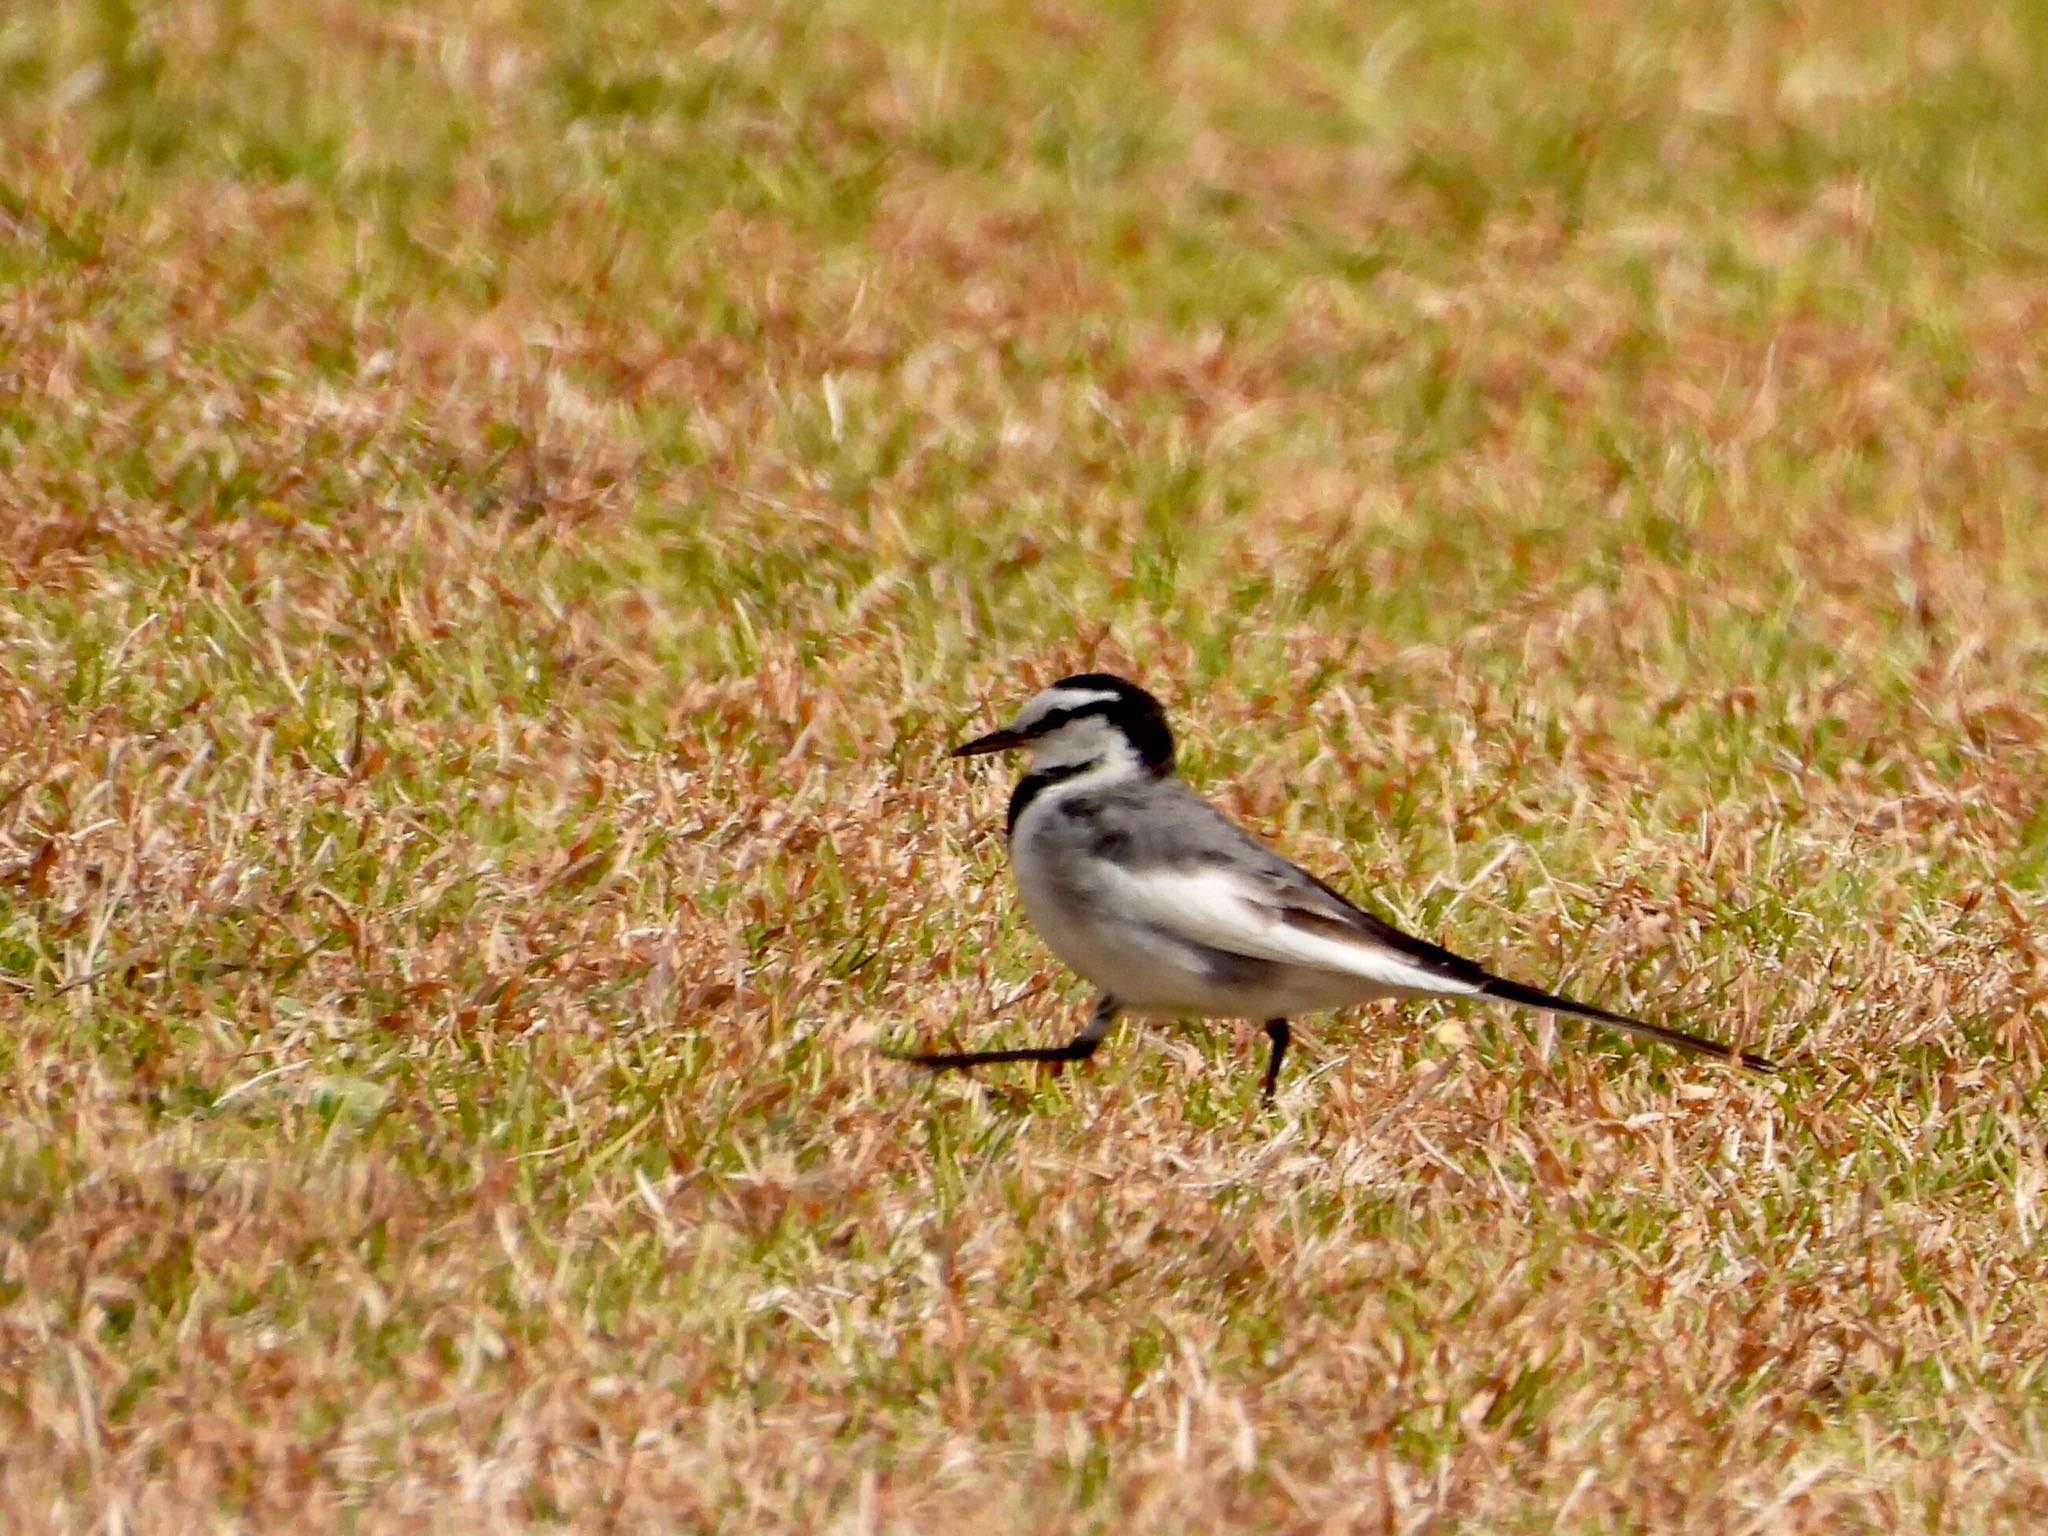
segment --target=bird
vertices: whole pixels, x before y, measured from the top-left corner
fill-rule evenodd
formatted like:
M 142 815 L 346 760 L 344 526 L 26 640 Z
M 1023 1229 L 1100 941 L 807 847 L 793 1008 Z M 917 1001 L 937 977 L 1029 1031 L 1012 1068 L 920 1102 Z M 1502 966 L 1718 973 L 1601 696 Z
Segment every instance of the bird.
M 1029 763 L 1008 800 L 1006 832 L 1010 862 L 1026 914 L 1054 955 L 1093 986 L 1097 995 L 1083 1028 L 1066 1044 L 966 1051 L 886 1050 L 887 1055 L 936 1072 L 1018 1062 L 1063 1063 L 1090 1059 L 1121 1016 L 1241 1018 L 1260 1022 L 1270 1044 L 1261 1097 L 1272 1101 L 1297 1017 L 1380 998 L 1496 1000 L 1598 1025 L 1768 1074 L 1779 1069 L 1765 1056 L 1528 986 L 1395 927 L 1252 836 L 1191 788 L 1175 771 L 1175 740 L 1161 703 L 1141 686 L 1112 673 L 1088 672 L 1062 678 L 1031 697 L 1007 724 L 953 748 L 954 759 L 1023 750 Z

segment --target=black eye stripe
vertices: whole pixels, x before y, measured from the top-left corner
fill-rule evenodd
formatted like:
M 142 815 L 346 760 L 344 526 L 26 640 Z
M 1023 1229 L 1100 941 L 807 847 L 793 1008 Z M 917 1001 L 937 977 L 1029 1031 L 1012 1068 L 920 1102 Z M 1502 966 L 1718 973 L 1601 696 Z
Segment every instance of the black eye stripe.
M 1028 734 L 1034 737 L 1050 733 L 1077 719 L 1092 717 L 1111 717 L 1121 709 L 1121 701 L 1111 700 L 1098 700 L 1082 705 L 1058 709 L 1030 729 Z
M 1106 697 L 1097 697 L 1082 703 L 1053 709 L 1044 718 L 1020 732 L 1027 739 L 1038 739 L 1079 719 L 1100 718 L 1107 721 L 1124 736 L 1146 768 L 1156 775 L 1170 772 L 1173 758 L 1173 738 L 1156 700 L 1129 685 L 1119 685 L 1125 690 Z

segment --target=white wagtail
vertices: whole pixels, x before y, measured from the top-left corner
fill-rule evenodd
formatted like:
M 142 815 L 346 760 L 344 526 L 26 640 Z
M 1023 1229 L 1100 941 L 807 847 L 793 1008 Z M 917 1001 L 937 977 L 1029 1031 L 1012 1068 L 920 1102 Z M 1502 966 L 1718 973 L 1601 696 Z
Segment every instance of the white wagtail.
M 1113 674 L 1089 673 L 1065 678 L 1035 695 L 1008 725 L 958 746 L 955 758 L 1025 748 L 1031 765 L 1010 796 L 1007 828 L 1012 865 L 1026 912 L 1054 953 L 1101 992 L 1084 1029 L 1066 1045 L 965 1052 L 889 1052 L 930 1069 L 955 1069 L 995 1063 L 1079 1061 L 1092 1056 L 1119 1014 L 1262 1019 L 1271 1044 L 1262 1091 L 1271 1098 L 1290 1039 L 1289 1017 L 1384 997 L 1495 999 L 1599 1024 L 1769 1073 L 1776 1065 L 1761 1056 L 1496 977 L 1476 963 L 1400 931 L 1248 835 L 1174 775 L 1174 741 L 1159 702 L 1145 690 Z

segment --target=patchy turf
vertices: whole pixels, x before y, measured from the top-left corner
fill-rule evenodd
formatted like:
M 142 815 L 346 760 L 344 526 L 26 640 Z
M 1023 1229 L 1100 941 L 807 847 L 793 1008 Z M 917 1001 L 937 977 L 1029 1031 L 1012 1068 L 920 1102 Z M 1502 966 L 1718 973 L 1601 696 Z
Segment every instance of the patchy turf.
M 0 1524 L 11 1530 L 801 1530 L 1996 1531 L 2048 1520 L 2042 885 L 2048 874 L 2048 375 L 2048 34 L 2034 6 L 1245 5 L 541 5 L 65 0 L 0 16 L 0 1282 Z M 1372 1009 L 1311 1022 L 1275 1114 L 1258 1112 L 1255 1032 L 1125 1029 L 1085 1072 L 929 1081 L 878 1059 L 873 1042 L 1061 1040 L 1082 998 L 1025 929 L 1002 868 L 999 778 L 944 762 L 943 748 L 1082 662 L 1131 670 L 1169 699 L 1197 782 L 1338 883 L 1517 976 L 1742 1041 L 1788 1061 L 1775 1085 L 1497 1010 Z

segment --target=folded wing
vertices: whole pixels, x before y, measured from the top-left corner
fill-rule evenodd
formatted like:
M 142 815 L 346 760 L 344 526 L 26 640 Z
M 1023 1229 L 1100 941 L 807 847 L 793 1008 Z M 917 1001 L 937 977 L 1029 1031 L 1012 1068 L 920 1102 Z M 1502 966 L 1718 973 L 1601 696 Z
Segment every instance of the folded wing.
M 1119 869 L 1112 873 L 1120 909 L 1167 932 L 1231 954 L 1357 977 L 1394 990 L 1422 995 L 1473 995 L 1481 991 L 1489 978 L 1478 966 L 1381 922 L 1296 871 L 1213 865 L 1207 867 Z

